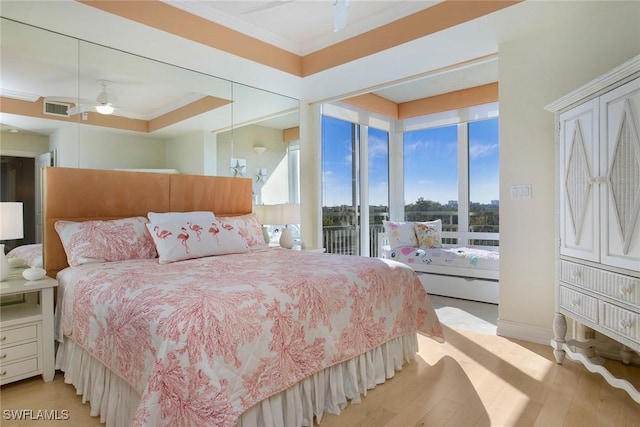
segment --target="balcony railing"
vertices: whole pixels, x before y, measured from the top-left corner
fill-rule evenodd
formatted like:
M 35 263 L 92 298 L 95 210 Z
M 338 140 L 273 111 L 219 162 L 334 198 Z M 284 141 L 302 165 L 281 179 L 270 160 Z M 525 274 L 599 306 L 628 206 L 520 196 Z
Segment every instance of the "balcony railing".
M 360 255 L 359 249 L 360 243 L 359 229 L 352 226 L 328 226 L 323 228 L 323 246 L 328 253 L 333 253 L 353 255 Z M 379 234 L 385 231 L 382 224 L 377 224 L 369 227 L 369 252 L 371 257 L 378 257 Z
M 328 253 L 359 255 L 360 239 L 359 227 L 347 225 L 323 226 L 323 246 Z M 499 246 L 499 225 L 493 225 L 492 222 L 497 222 L 498 212 L 472 212 L 470 215 L 471 219 L 470 232 L 465 234 L 469 245 L 494 246 Z M 458 213 L 454 211 L 436 211 L 434 212 L 407 212 L 407 220 L 414 221 L 426 221 L 439 218 L 443 219 L 443 234 L 442 241 L 446 244 L 458 244 L 459 237 L 457 219 Z M 371 257 L 379 257 L 379 234 L 384 232 L 383 224 L 374 224 L 369 227 L 369 252 Z M 345 212 L 331 212 L 331 218 L 342 217 L 353 221 L 354 212 Z M 378 215 L 388 215 L 378 213 Z

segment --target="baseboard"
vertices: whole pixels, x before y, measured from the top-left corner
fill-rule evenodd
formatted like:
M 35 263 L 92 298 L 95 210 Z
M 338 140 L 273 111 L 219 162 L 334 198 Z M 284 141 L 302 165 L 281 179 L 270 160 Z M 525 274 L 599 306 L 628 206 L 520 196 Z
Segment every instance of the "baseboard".
M 547 328 L 539 327 L 521 323 L 498 319 L 497 324 L 497 335 L 503 337 L 517 339 L 541 344 L 550 345 L 550 342 L 553 336 L 553 332 L 551 327 Z

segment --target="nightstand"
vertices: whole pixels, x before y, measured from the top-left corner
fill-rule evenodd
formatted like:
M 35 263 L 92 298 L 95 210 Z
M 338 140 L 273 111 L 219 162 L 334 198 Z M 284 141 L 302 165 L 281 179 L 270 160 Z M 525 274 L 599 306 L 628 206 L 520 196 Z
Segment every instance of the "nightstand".
M 40 374 L 45 382 L 51 381 L 54 376 L 54 343 L 53 288 L 58 285 L 57 281 L 48 277 L 35 281 L 27 281 L 22 276 L 23 269 L 12 269 L 7 280 L 0 282 L 0 294 L 3 298 L 3 304 L 0 308 L 0 385 L 5 384 Z

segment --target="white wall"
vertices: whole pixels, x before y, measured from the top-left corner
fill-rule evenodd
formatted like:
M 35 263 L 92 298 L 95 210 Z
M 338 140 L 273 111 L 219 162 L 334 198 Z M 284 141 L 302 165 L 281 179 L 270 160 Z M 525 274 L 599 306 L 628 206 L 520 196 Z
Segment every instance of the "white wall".
M 589 18 L 569 20 L 560 27 L 552 28 L 516 41 L 501 44 L 499 49 L 500 155 L 500 228 L 501 260 L 500 279 L 499 334 L 549 343 L 554 312 L 554 255 L 556 247 L 555 234 L 555 140 L 553 115 L 544 110 L 544 106 L 612 68 L 640 53 L 640 2 L 607 2 L 606 7 L 585 1 L 585 7 L 593 7 L 593 12 Z M 532 184 L 532 200 L 510 200 L 510 187 L 519 184 Z
M 45 135 L 18 133 L 2 132 L 0 135 L 0 155 L 8 155 L 22 157 L 34 157 L 35 155 L 45 153 L 49 151 L 49 137 Z
M 80 167 L 79 162 L 79 156 L 78 133 L 77 128 L 73 127 L 61 127 L 51 134 L 49 138 L 50 146 L 50 150 L 55 152 L 56 160 L 56 166 L 61 167 Z
M 166 145 L 166 167 L 176 169 L 181 173 L 186 174 L 202 175 L 205 174 L 205 131 L 194 131 L 168 141 Z
M 268 204 L 288 203 L 288 165 L 286 159 L 286 146 L 283 140 L 283 134 L 282 130 L 256 125 L 249 125 L 233 130 L 233 155 L 231 144 L 231 131 L 218 134 L 217 166 L 218 174 L 224 176 L 231 176 L 229 160 L 232 157 L 246 160 L 247 164 L 245 177 L 253 178 L 255 197 L 253 202 Z M 256 168 L 267 168 L 267 179 L 265 183 L 256 183 Z M 259 154 L 254 151 L 254 146 L 262 146 L 267 149 L 263 154 Z
M 79 139 L 81 143 L 77 144 L 78 167 L 99 169 L 130 168 L 165 168 L 165 141 L 144 135 L 138 135 L 122 132 L 117 132 L 111 129 L 104 130 L 98 127 L 86 126 L 80 126 L 79 133 Z

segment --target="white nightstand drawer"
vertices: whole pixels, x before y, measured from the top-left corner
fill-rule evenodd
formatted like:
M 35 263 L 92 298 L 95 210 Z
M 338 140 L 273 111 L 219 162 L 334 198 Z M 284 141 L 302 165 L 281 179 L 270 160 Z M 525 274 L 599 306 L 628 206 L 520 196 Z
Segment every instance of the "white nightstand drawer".
M 605 302 L 601 302 L 601 307 L 600 323 L 603 327 L 636 342 L 640 343 L 640 315 Z
M 559 306 L 569 311 L 589 320 L 594 323 L 598 323 L 598 300 L 594 298 L 565 287 L 560 285 L 559 294 Z
M 4 347 L 0 349 L 0 367 L 16 360 L 24 358 L 31 356 L 36 358 L 38 355 L 38 344 L 36 340 L 32 342 L 26 343 L 18 345 L 8 347 Z
M 21 361 L 4 365 L 0 369 L 0 382 L 3 383 L 7 382 L 13 377 L 26 374 L 32 373 L 36 374 L 38 370 L 38 359 L 36 358 Z
M 32 324 L 27 326 L 13 328 L 11 329 L 4 329 L 0 331 L 0 348 L 3 348 L 8 345 L 21 341 L 37 338 L 37 326 Z

